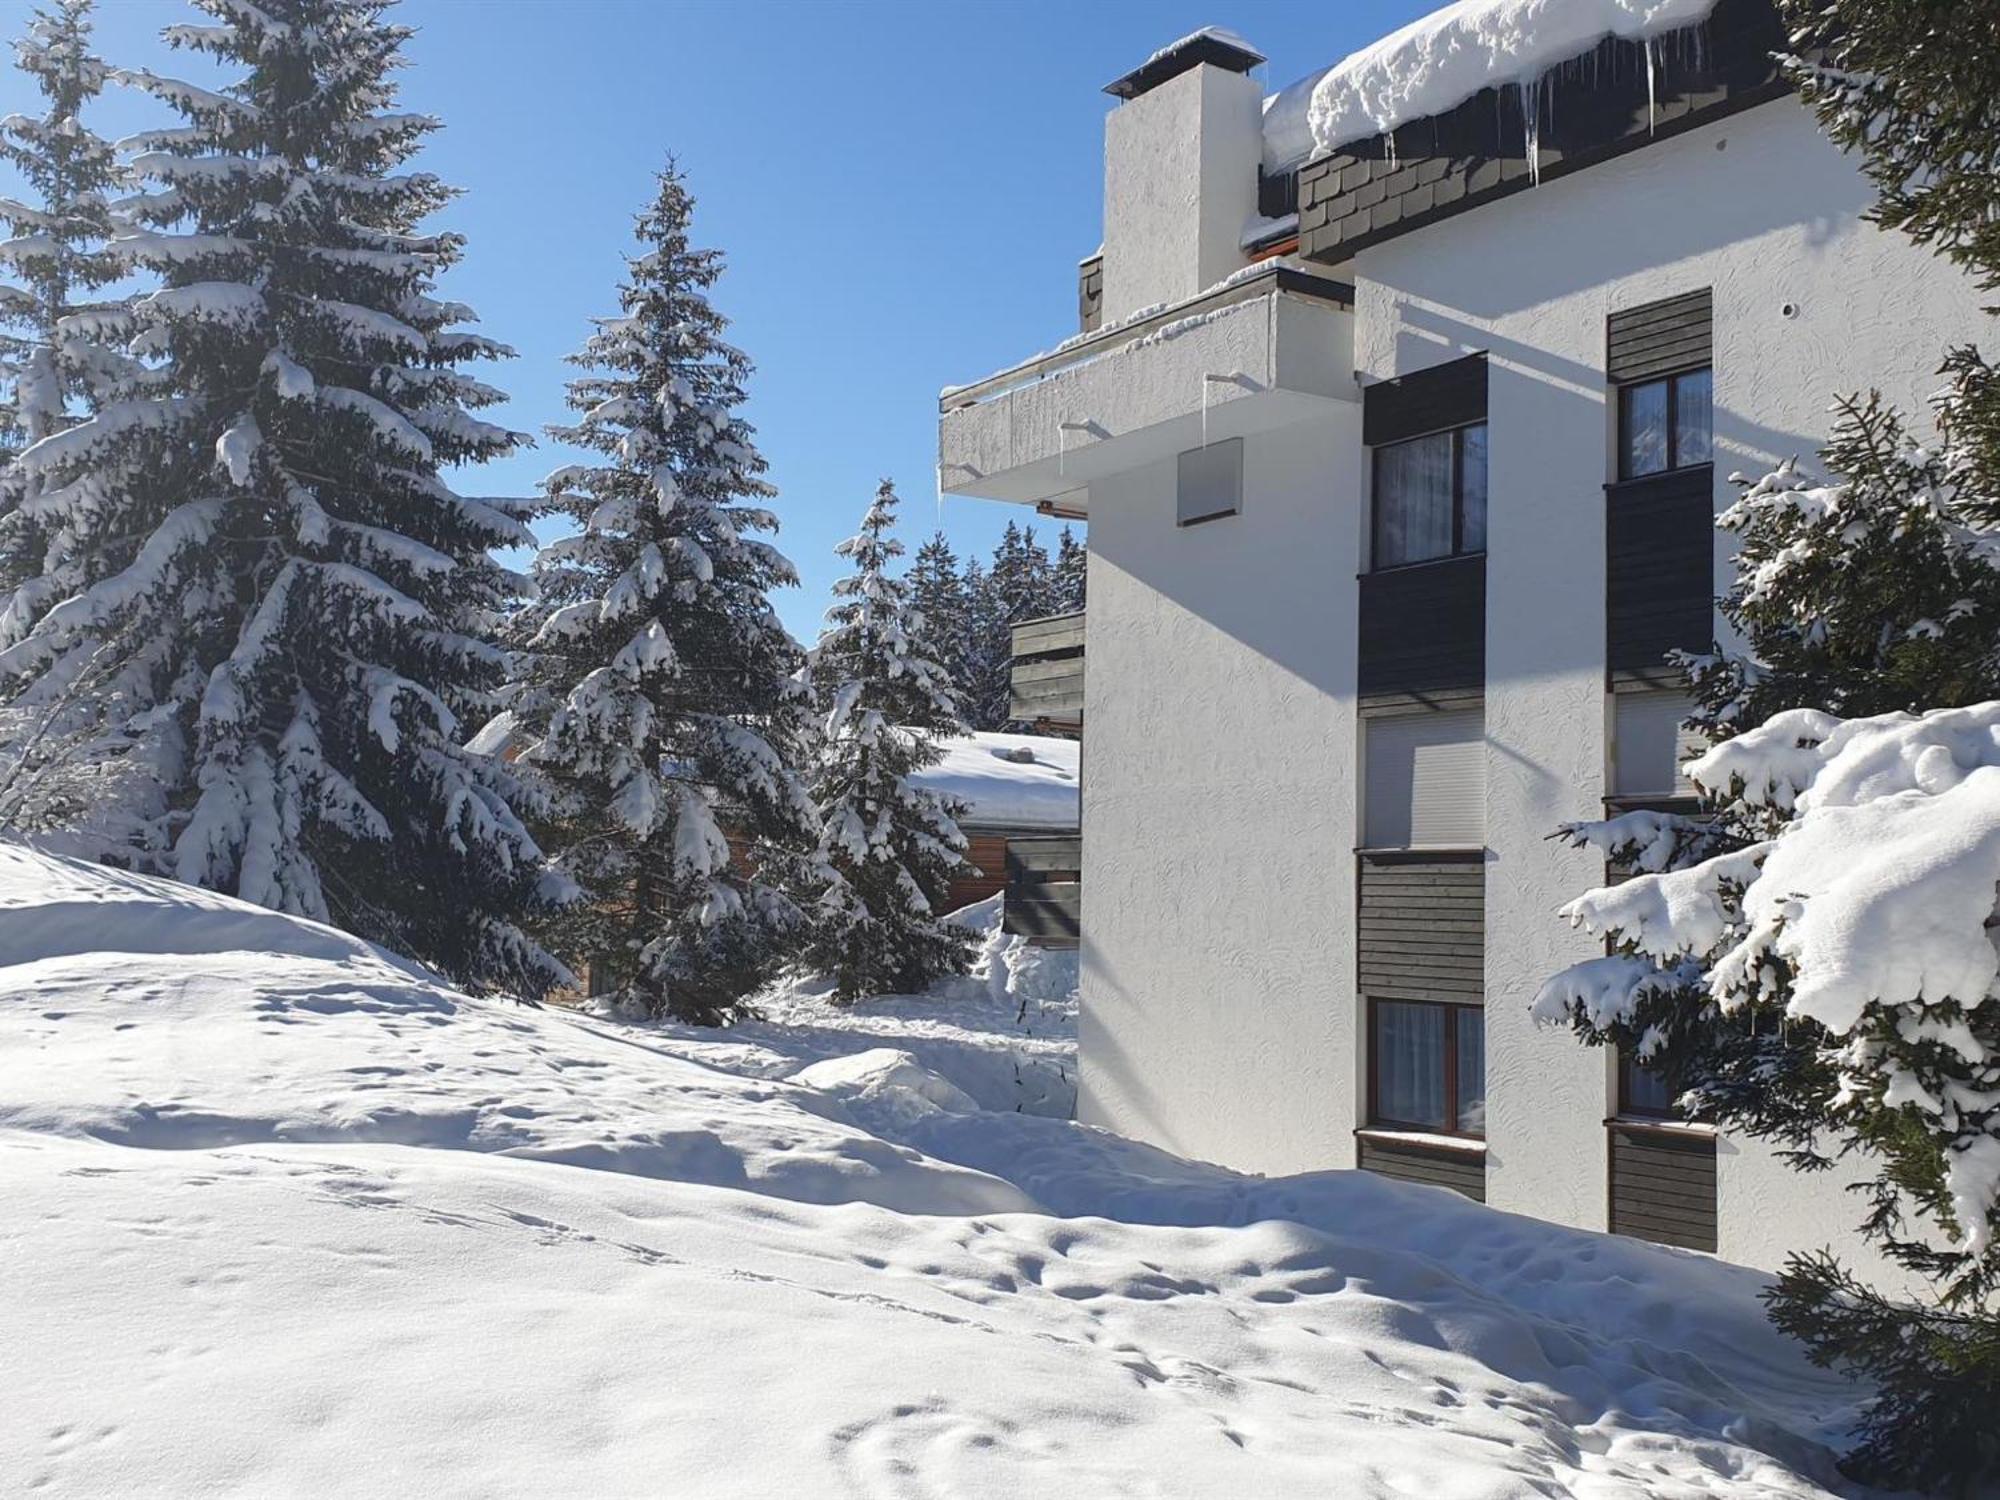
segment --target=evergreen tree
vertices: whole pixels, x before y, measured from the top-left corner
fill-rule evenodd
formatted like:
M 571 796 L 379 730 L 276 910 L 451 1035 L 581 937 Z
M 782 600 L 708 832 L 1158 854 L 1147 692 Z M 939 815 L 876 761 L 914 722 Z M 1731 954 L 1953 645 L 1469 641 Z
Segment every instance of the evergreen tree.
M 990 731 L 1003 729 L 1010 720 L 1011 692 L 1011 633 L 1005 605 L 991 575 L 976 558 L 967 561 L 964 578 L 966 602 L 964 643 L 960 667 L 959 698 L 963 716 L 970 729 Z
M 1833 141 L 1856 155 L 1878 194 L 1866 217 L 1931 248 L 1972 275 L 1983 290 L 2000 290 L 2000 70 L 1992 7 L 1947 0 L 1782 0 L 1781 9 L 1793 29 L 1794 52 L 1785 69 Z M 2000 473 L 2000 373 L 1970 344 L 1951 349 L 1944 365 L 1954 387 L 1940 414 L 1960 462 L 1987 474 Z
M 1022 527 L 1010 520 L 995 551 L 989 574 L 989 585 L 999 600 L 999 612 L 1007 626 L 1055 613 L 1057 595 L 1049 554 L 1037 540 L 1032 526 Z
M 965 685 L 963 672 L 967 648 L 967 591 L 958 560 L 941 530 L 919 548 L 908 574 L 911 603 L 921 619 L 922 634 L 932 657 L 944 668 L 955 694 L 962 694 Z
M 1774 1323 L 1800 1339 L 1815 1362 L 1866 1376 L 1876 1391 L 1848 1465 L 1861 1478 L 1971 1496 L 2000 1482 L 2000 1446 L 1984 1417 L 2000 1393 L 2000 1016 L 1957 954 L 1988 955 L 1996 912 L 1990 859 L 1956 853 L 1991 847 L 1994 814 L 1979 793 L 2000 767 L 2000 686 L 2000 381 L 1971 344 L 1945 356 L 1946 389 L 1934 402 L 1940 442 L 1922 447 L 1876 396 L 1848 398 L 1824 458 L 1834 481 L 1815 487 L 1789 466 L 1753 484 L 1721 521 L 1742 538 L 1740 574 L 1723 603 L 1747 648 L 1690 662 L 1703 727 L 1728 738 L 1693 767 L 1710 803 L 1700 820 L 1641 812 L 1565 831 L 1642 875 L 1571 903 L 1572 918 L 1610 938 L 1614 951 L 1557 975 L 1537 1002 L 1545 1018 L 1568 1019 L 1588 1041 L 1620 1045 L 1661 1074 L 1693 1117 L 1774 1142 L 1805 1171 L 1850 1155 L 1868 1170 L 1863 1235 L 1936 1289 L 1929 1305 L 1882 1296 L 1824 1254 L 1793 1257 L 1766 1298 Z M 1990 287 L 2000 286 L 2000 59 L 1988 10 L 1940 0 L 1787 0 L 1797 53 L 1786 66 L 1833 139 L 1858 154 L 1880 195 L 1869 217 L 1935 248 Z
M 829 623 L 813 653 L 813 676 L 826 710 L 824 738 L 813 787 L 822 825 L 818 856 L 832 879 L 814 911 L 804 961 L 836 978 L 836 999 L 847 1004 L 873 993 L 916 993 L 942 975 L 965 972 L 970 956 L 970 933 L 942 919 L 945 897 L 966 845 L 954 819 L 964 808 L 911 781 L 912 774 L 939 761 L 936 736 L 962 732 L 945 670 L 925 652 L 908 582 L 887 572 L 904 548 L 892 535 L 898 498 L 885 479 L 863 520 L 860 532 L 835 549 L 854 569 L 836 584 Z
M 1077 539 L 1069 526 L 1065 525 L 1060 532 L 1054 571 L 1052 610 L 1058 614 L 1084 610 L 1086 602 L 1087 544 Z
M 516 925 L 517 915 L 558 894 L 514 805 L 522 790 L 506 767 L 460 749 L 464 717 L 490 713 L 503 662 L 485 636 L 513 586 L 488 549 L 522 542 L 526 528 L 494 507 L 454 494 L 440 469 L 504 453 L 526 439 L 470 415 L 502 395 L 458 368 L 503 348 L 454 326 L 470 314 L 429 294 L 437 276 L 461 256 L 460 237 L 419 227 L 452 193 L 432 174 L 400 170 L 438 122 L 393 109 L 407 28 L 387 22 L 381 0 L 198 0 L 216 24 L 170 27 L 167 39 L 241 71 L 219 92 L 143 73 L 128 77 L 179 111 L 186 124 L 138 138 L 134 171 L 157 186 L 133 207 L 150 230 L 120 242 L 165 284 L 130 310 L 130 352 L 158 363 L 150 380 L 24 454 L 16 469 L 47 497 L 52 532 L 38 586 L 58 601 L 0 659 L 14 747 L 0 786 L 0 822 L 85 836 L 102 855 L 342 926 L 433 963 L 464 982 L 539 992 L 562 972 Z
M 671 161 L 635 231 L 642 253 L 629 260 L 617 317 L 602 321 L 572 362 L 587 372 L 569 384 L 568 403 L 580 420 L 550 434 L 597 457 L 560 470 L 546 482 L 550 504 L 580 528 L 542 548 L 534 566 L 538 595 L 527 677 L 517 707 L 528 742 L 523 758 L 553 783 L 552 841 L 565 868 L 591 896 L 561 919 L 560 946 L 612 969 L 614 1004 L 701 1023 L 726 1021 L 770 971 L 797 909 L 759 869 L 780 869 L 787 852 L 814 847 L 817 831 L 808 792 L 785 755 L 800 653 L 773 613 L 767 591 L 797 582 L 792 565 L 758 534 L 777 530 L 751 428 L 740 414 L 750 361 L 722 339 L 727 325 L 706 295 L 724 269 L 720 253 L 690 245 L 691 197 Z
M 1874 394 L 1840 399 L 1834 431 L 1821 457 L 1834 482 L 1814 484 L 1792 462 L 1749 485 L 1717 524 L 1739 537 L 1736 571 L 1719 607 L 1748 647 L 1688 660 L 1700 707 L 1695 721 L 1713 736 L 1731 733 L 1791 708 L 1812 707 L 1847 717 L 1965 705 L 2000 696 L 2000 554 L 1982 524 L 1968 518 L 1979 489 L 1954 462 L 1951 448 L 1921 445 L 1898 413 Z
M 0 246 L 0 263 L 14 279 L 0 284 L 0 471 L 20 449 L 71 426 L 130 371 L 130 364 L 92 334 L 83 315 L 105 311 L 86 295 L 118 278 L 122 265 L 107 243 L 120 228 L 106 197 L 123 181 L 113 150 L 82 118 L 106 82 L 106 66 L 90 49 L 92 0 L 58 0 L 53 10 L 37 11 L 16 51 L 18 65 L 42 94 L 46 104 L 40 116 L 14 115 L 0 121 L 0 157 L 15 167 L 36 201 L 0 200 L 0 220 L 12 233 Z M 43 528 L 21 475 L 0 476 L 0 603 L 40 569 Z M 48 600 L 33 593 L 22 601 L 24 618 L 0 617 L 0 647 L 17 640 Z

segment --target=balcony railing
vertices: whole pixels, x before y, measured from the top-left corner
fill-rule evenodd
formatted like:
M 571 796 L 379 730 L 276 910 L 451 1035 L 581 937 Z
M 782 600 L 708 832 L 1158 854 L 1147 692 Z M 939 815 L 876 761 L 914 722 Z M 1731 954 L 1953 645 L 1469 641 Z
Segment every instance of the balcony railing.
M 1083 719 L 1085 614 L 1080 612 L 1020 622 L 1012 628 L 1011 718 L 1061 732 L 1079 729 Z

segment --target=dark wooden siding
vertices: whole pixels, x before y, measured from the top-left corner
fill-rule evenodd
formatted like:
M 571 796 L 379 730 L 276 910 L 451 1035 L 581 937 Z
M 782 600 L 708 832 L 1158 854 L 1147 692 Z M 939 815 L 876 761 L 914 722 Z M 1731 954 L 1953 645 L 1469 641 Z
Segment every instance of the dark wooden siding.
M 1712 645 L 1714 514 L 1712 466 L 1701 466 L 1606 486 L 1607 606 L 1607 662 L 1612 673 L 1639 672 L 1664 665 L 1671 650 L 1705 651 Z
M 1002 929 L 1051 947 L 1074 947 L 1081 937 L 1081 837 L 1059 837 L 1015 838 L 1009 842 L 1006 857 L 1006 891 Z
M 1678 371 L 1706 366 L 1712 362 L 1712 291 L 1703 289 L 1610 315 L 1607 321 L 1607 376 L 1614 384 L 1638 381 Z
M 1476 853 L 1453 857 L 1428 852 L 1392 853 L 1368 851 L 1359 860 L 1357 943 L 1359 992 L 1370 998 L 1478 1003 L 1483 999 L 1484 860 Z
M 1705 1132 L 1614 1121 L 1610 1125 L 1610 1227 L 1613 1232 L 1712 1253 L 1717 1249 L 1716 1210 L 1716 1154 L 1714 1137 Z
M 1360 1168 L 1399 1180 L 1446 1187 L 1481 1203 L 1485 1202 L 1484 1152 L 1458 1150 L 1366 1134 L 1358 1138 Z
M 965 853 L 968 864 L 961 867 L 951 884 L 947 901 L 947 910 L 956 910 L 992 896 L 1005 888 L 1008 839 L 1006 834 L 965 830 L 968 843 Z
M 1487 356 L 1481 352 L 1394 379 L 1371 384 L 1363 390 L 1364 444 L 1372 447 L 1487 420 Z
M 1055 721 L 1061 723 L 1080 723 L 1083 714 L 1085 614 L 1077 613 L 1022 622 L 1012 628 L 1011 716 L 1022 722 Z
M 1358 584 L 1360 605 L 1358 687 L 1365 707 L 1372 697 L 1483 689 L 1485 672 L 1485 557 L 1481 554 L 1362 574 Z

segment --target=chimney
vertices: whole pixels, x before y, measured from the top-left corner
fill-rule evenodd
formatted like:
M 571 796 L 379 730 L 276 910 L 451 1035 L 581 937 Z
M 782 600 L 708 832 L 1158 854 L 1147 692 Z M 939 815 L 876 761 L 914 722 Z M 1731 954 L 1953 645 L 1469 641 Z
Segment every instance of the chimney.
M 1205 28 L 1163 49 L 1104 90 L 1121 101 L 1106 121 L 1102 320 L 1113 324 L 1148 306 L 1185 300 L 1247 264 L 1240 240 L 1256 210 L 1262 146 L 1262 88 L 1248 73 L 1266 59 L 1240 38 L 1217 28 Z

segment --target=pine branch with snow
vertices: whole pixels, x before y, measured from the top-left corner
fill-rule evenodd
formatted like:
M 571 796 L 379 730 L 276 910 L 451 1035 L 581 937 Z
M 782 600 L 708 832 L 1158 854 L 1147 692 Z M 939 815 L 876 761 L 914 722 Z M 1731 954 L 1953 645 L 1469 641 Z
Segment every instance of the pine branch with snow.
M 1843 399 L 1822 459 L 1834 479 L 1817 483 L 1792 462 L 1752 482 L 1739 479 L 1742 494 L 1717 523 L 1739 540 L 1735 571 L 1719 608 L 1748 647 L 1688 659 L 1688 667 L 1705 706 L 1698 722 L 1715 734 L 1757 724 L 1786 709 L 1811 706 L 1849 717 L 1979 702 L 2000 696 L 2000 537 L 1983 518 L 1997 502 L 1952 442 L 1920 441 L 1899 414 L 1873 394 Z M 1938 421 L 1948 423 L 1957 404 L 1957 387 L 1948 387 L 1935 402 Z
M 407 163 L 437 121 L 392 110 L 407 28 L 387 22 L 380 0 L 200 0 L 217 24 L 171 29 L 169 39 L 237 72 L 219 92 L 143 73 L 123 76 L 180 112 L 186 125 L 138 138 L 132 170 L 155 189 L 133 200 L 140 228 L 113 247 L 162 281 L 125 314 L 129 351 L 153 369 L 83 422 L 40 439 L 16 461 L 49 539 L 40 573 L 17 596 L 0 662 L 10 763 L 0 775 L 0 823 L 63 834 L 102 857 L 154 869 L 282 910 L 325 919 L 429 961 L 466 982 L 539 993 L 564 972 L 518 929 L 518 917 L 560 895 L 521 816 L 529 792 L 506 766 L 462 750 L 463 725 L 490 713 L 504 666 L 486 623 L 510 605 L 516 582 L 489 554 L 526 536 L 521 523 L 449 489 L 440 470 L 509 452 L 526 438 L 471 415 L 502 397 L 459 367 L 495 347 L 457 331 L 470 312 L 431 293 L 463 248 L 457 236 L 421 228 L 453 190 Z
M 954 876 L 964 865 L 965 840 L 955 821 L 964 808 L 913 781 L 913 774 L 939 761 L 938 736 L 963 732 L 947 671 L 933 656 L 909 581 L 888 571 L 904 549 L 893 533 L 898 499 L 889 481 L 882 482 L 856 535 L 835 549 L 853 570 L 836 583 L 827 626 L 812 654 L 812 678 L 826 719 L 813 788 L 822 828 L 817 857 L 825 876 L 801 957 L 807 966 L 836 978 L 836 998 L 846 1004 L 875 993 L 916 993 L 944 975 L 964 972 L 971 958 L 968 935 L 945 917 L 945 899 Z
M 797 582 L 793 567 L 766 538 L 778 525 L 765 503 L 773 494 L 742 409 L 750 361 L 723 340 L 727 324 L 707 298 L 723 269 L 719 253 L 689 243 L 693 200 L 671 162 L 635 228 L 642 252 L 630 260 L 617 316 L 601 321 L 573 362 L 586 372 L 570 383 L 567 401 L 579 420 L 550 435 L 591 455 L 546 480 L 547 504 L 577 528 L 543 547 L 535 561 L 536 603 L 519 621 L 526 671 L 514 707 L 524 742 L 522 761 L 550 787 L 549 842 L 589 898 L 561 919 L 554 940 L 597 971 L 610 1004 L 709 1024 L 728 1019 L 771 971 L 799 914 L 764 869 L 815 845 L 817 826 L 786 729 L 798 712 L 800 652 L 773 612 L 768 592 Z

